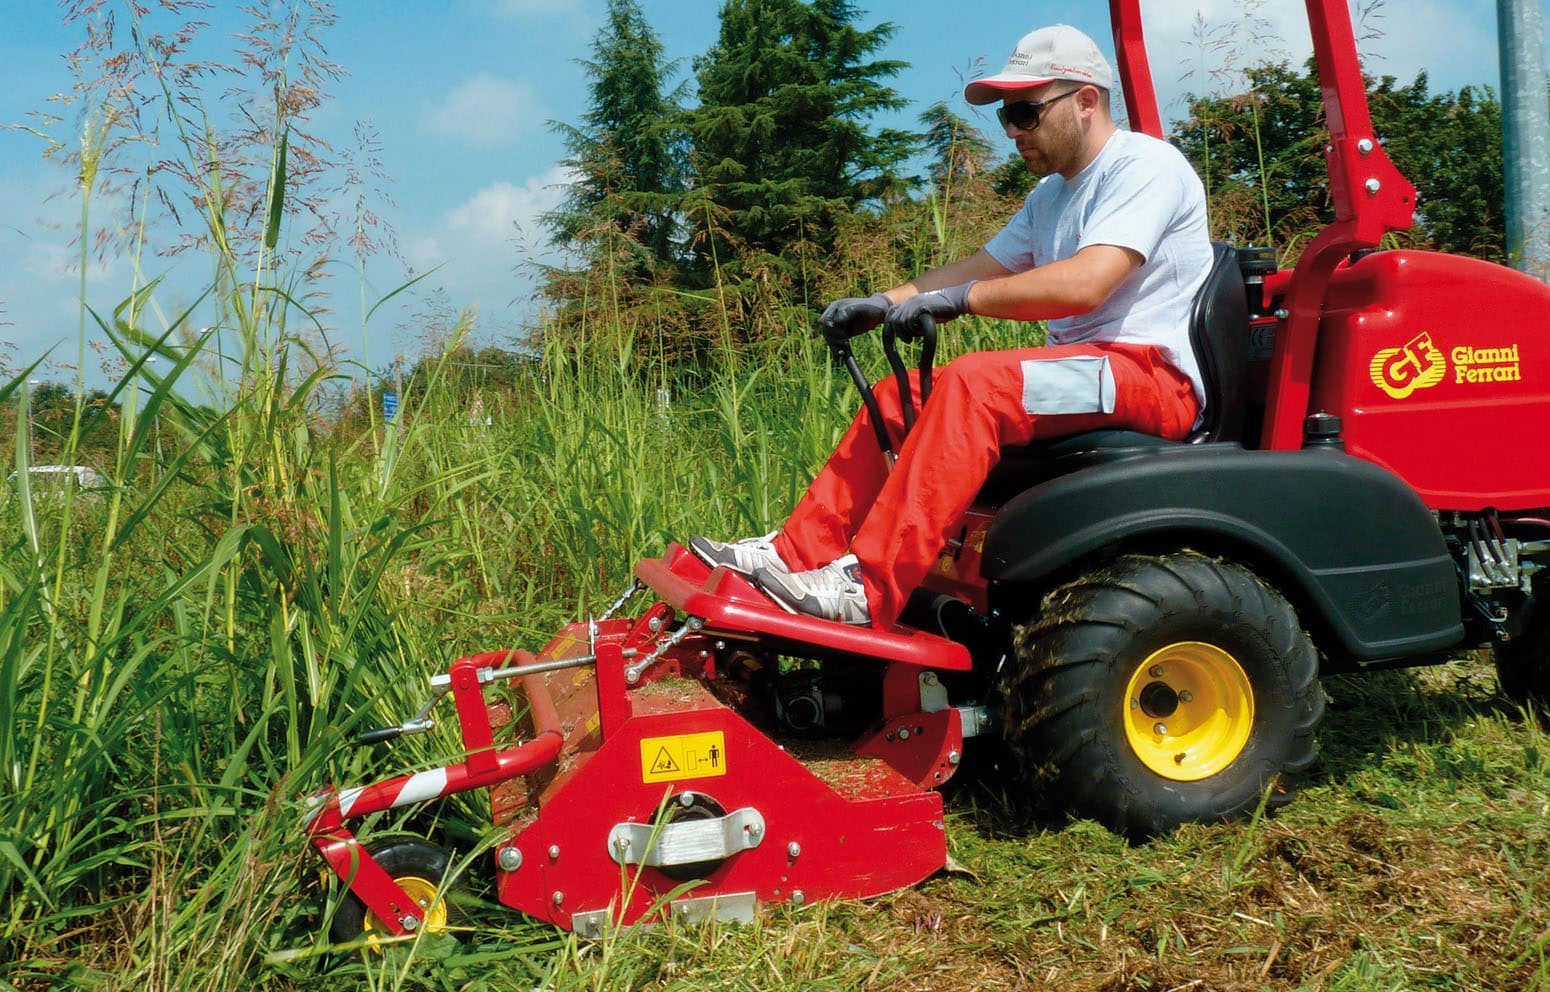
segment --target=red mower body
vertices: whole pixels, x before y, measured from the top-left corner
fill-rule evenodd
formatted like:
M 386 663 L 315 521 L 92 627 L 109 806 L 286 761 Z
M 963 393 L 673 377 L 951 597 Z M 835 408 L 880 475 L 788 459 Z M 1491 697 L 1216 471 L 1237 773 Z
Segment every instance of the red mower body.
M 1341 417 L 1346 452 L 1385 467 L 1408 482 L 1433 510 L 1479 511 L 1489 506 L 1506 512 L 1550 506 L 1550 286 L 1508 268 L 1474 259 L 1429 252 L 1387 251 L 1371 254 L 1337 270 L 1331 282 L 1319 331 L 1319 353 L 1311 406 Z
M 307 824 L 312 843 L 390 934 L 410 935 L 426 915 L 376 863 L 345 822 L 407 804 L 488 787 L 494 823 L 510 832 L 495 854 L 499 899 L 513 908 L 590 936 L 669 912 L 684 919 L 750 918 L 757 905 L 873 896 L 915 884 L 942 866 L 947 855 L 939 787 L 952 777 L 962 758 L 965 726 L 984 722 L 977 707 L 951 708 L 937 673 L 966 670 L 970 659 L 962 644 L 905 627 L 889 632 L 828 624 L 783 612 L 741 575 L 707 566 L 675 543 L 664 557 L 637 566 L 663 600 L 638 619 L 572 624 L 538 654 L 503 652 L 460 659 L 448 678 L 465 741 L 475 746 L 462 764 L 314 797 Z M 741 675 L 756 678 L 759 660 L 739 647 L 755 634 L 792 645 L 811 644 L 821 632 L 831 652 L 872 658 L 881 709 L 851 744 L 774 737 L 741 711 L 737 676 L 720 668 L 753 666 Z M 539 667 L 583 654 L 590 664 L 505 679 L 495 674 L 500 664 Z M 681 608 L 701 621 L 672 638 L 660 638 Z M 648 666 L 639 661 L 661 647 Z

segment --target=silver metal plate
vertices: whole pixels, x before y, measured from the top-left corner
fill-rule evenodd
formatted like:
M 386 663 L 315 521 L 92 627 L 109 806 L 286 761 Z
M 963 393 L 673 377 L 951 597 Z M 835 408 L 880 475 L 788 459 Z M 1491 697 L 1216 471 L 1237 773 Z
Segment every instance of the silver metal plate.
M 591 939 L 597 939 L 603 937 L 608 925 L 609 913 L 607 909 L 574 913 L 571 919 L 571 928 L 580 937 Z
M 949 698 L 947 690 L 938 677 L 934 672 L 923 672 L 919 677 L 919 687 L 921 711 L 927 713 L 939 712 L 948 708 Z
M 962 706 L 954 708 L 960 717 L 962 737 L 967 738 L 995 732 L 995 713 L 989 706 Z
M 757 809 L 746 807 L 717 818 L 693 820 L 659 826 L 654 824 L 629 822 L 616 824 L 608 835 L 608 854 L 619 864 L 634 864 L 659 867 L 723 860 L 734 854 L 759 846 L 765 834 L 765 821 Z
M 712 920 L 724 922 L 753 922 L 756 913 L 757 901 L 754 891 L 675 900 L 670 905 L 670 911 L 673 919 L 684 922 L 697 924 Z
M 1484 546 L 1487 556 L 1480 555 L 1482 548 L 1473 542 L 1467 545 L 1467 563 L 1471 589 L 1477 590 L 1520 587 L 1523 583 L 1519 563 L 1518 541 L 1507 539 Z

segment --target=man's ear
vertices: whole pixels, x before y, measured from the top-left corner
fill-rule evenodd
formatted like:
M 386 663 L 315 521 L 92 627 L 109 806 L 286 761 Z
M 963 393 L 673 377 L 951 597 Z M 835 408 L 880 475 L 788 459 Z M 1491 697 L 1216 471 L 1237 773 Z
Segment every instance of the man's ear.
M 1074 98 L 1083 112 L 1097 112 L 1100 102 L 1100 91 L 1092 85 L 1083 85 Z

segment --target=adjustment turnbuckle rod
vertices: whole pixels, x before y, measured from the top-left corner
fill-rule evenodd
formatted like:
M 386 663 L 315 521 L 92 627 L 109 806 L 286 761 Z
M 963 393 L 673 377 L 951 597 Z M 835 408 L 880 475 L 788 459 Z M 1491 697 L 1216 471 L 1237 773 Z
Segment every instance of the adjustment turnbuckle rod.
M 443 673 L 431 677 L 432 697 L 414 717 L 400 725 L 367 731 L 357 736 L 357 745 L 371 745 L 404 736 L 427 732 L 437 724 L 428 716 L 435 702 L 452 690 L 451 673 Z M 595 654 L 584 655 L 498 668 L 487 666 L 476 669 L 478 684 L 485 685 L 498 681 L 595 664 L 597 659 Z M 623 648 L 623 658 L 632 658 L 640 652 L 635 648 Z
M 500 668 L 484 667 L 477 670 L 480 685 L 527 675 L 538 674 L 595 664 L 597 660 L 596 653 Z M 432 691 L 439 696 L 451 691 L 451 674 L 440 674 L 431 677 Z M 638 648 L 623 648 L 622 653 L 624 658 L 631 658 L 638 654 Z

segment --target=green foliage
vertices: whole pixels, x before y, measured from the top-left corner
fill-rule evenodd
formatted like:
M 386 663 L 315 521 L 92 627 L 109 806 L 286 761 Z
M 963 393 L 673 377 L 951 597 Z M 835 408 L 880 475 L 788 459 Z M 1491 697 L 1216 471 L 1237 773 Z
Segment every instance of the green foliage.
M 896 29 L 888 22 L 865 31 L 854 24 L 861 13 L 850 0 L 727 0 L 722 8 L 719 41 L 695 63 L 701 105 L 686 115 L 693 146 L 696 184 L 682 211 L 691 230 L 702 277 L 771 278 L 795 285 L 798 299 L 807 299 L 842 219 L 861 204 L 896 197 L 905 187 L 898 170 L 912 149 L 912 137 L 893 129 L 870 133 L 866 121 L 878 112 L 903 106 L 903 100 L 881 81 L 903 69 L 902 62 L 871 59 Z
M 988 171 L 994 148 L 983 134 L 967 120 L 953 111 L 945 101 L 937 101 L 920 114 L 917 119 L 925 129 L 921 137 L 921 148 L 928 156 L 927 177 L 933 190 L 947 191 L 959 183 L 973 183 Z
M 1219 238 L 1293 248 L 1333 217 L 1322 150 L 1327 138 L 1316 67 L 1310 60 L 1299 73 L 1283 62 L 1245 68 L 1248 89 L 1235 95 L 1192 99 L 1189 119 L 1174 128 L 1174 139 L 1206 181 L 1210 194 L 1212 235 Z M 1408 239 L 1420 245 L 1499 260 L 1503 257 L 1503 188 L 1500 143 L 1500 106 L 1490 91 L 1465 87 L 1456 93 L 1431 94 L 1425 72 L 1404 86 L 1388 75 L 1367 84 L 1374 129 L 1392 160 L 1419 189 L 1418 223 Z
M 1419 189 L 1418 228 L 1428 244 L 1438 250 L 1467 254 L 1500 262 L 1506 262 L 1501 106 L 1491 88 L 1466 86 L 1456 92 L 1430 93 L 1424 71 L 1408 86 L 1398 86 L 1393 78 L 1385 75 L 1369 93 L 1373 116 L 1387 153 Z
M 82 393 L 80 423 L 76 421 L 77 396 L 74 385 L 48 381 L 30 388 L 25 396 L 18 393 L 15 403 L 0 409 L 0 464 L 13 464 L 16 420 L 31 411 L 29 460 L 33 465 L 60 464 L 70 450 L 84 465 L 94 467 L 112 464 L 116 442 L 117 422 L 122 413 L 120 405 L 99 388 L 88 388 Z M 73 433 L 77 436 L 72 446 L 71 439 Z
M 677 258 L 679 221 L 673 210 L 685 187 L 685 139 L 677 123 L 679 90 L 663 91 L 677 63 L 664 62 L 662 45 L 645 19 L 637 0 L 609 0 L 605 24 L 593 39 L 594 59 L 583 63 L 590 79 L 588 108 L 579 126 L 556 124 L 570 156 L 562 163 L 575 172 L 563 205 L 544 219 L 556 244 L 583 249 L 591 260 L 609 254 L 619 254 L 621 276 L 648 279 L 656 272 L 671 268 Z

